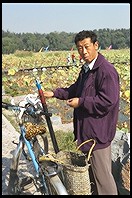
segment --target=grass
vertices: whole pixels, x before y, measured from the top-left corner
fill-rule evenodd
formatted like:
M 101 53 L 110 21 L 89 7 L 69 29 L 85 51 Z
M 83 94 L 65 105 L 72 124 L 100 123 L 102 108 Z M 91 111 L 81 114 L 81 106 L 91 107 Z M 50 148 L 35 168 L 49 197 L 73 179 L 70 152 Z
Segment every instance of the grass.
M 55 135 L 57 140 L 58 146 L 60 150 L 71 151 L 76 151 L 76 143 L 72 140 L 74 140 L 74 136 L 72 132 L 68 131 L 70 132 L 66 132 L 60 131 L 59 130 L 55 132 Z

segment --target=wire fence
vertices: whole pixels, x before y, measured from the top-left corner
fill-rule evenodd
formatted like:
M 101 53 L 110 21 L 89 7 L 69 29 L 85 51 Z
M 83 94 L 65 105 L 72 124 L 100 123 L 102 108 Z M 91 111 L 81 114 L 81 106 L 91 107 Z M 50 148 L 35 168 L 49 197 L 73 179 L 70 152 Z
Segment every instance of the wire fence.
M 56 65 L 52 66 L 54 65 L 50 66 L 46 66 L 36 67 L 37 66 L 30 68 L 26 68 L 20 69 L 16 72 L 29 72 L 34 70 L 34 69 L 38 71 L 42 71 L 41 72 L 45 69 L 56 69 L 54 70 L 60 69 L 64 69 L 64 68 L 68 69 L 72 67 L 78 67 L 84 65 L 82 64 L 78 64 L 80 65 L 75 64 L 72 64 L 68 65 Z M 131 63 L 125 62 L 112 62 L 112 64 L 124 64 L 128 65 Z M 2 70 L 3 75 L 4 74 L 7 74 L 8 72 L 8 70 Z

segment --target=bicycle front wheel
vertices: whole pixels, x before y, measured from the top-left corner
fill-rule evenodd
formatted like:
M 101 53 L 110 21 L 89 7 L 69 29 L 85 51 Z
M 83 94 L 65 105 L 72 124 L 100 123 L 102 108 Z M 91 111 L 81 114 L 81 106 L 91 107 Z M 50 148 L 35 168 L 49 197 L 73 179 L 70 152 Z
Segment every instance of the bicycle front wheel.
M 49 153 L 48 152 L 48 145 L 47 130 L 45 126 L 43 125 L 36 124 L 28 122 L 28 123 L 25 124 L 26 130 L 25 138 L 29 141 L 30 141 L 33 146 L 33 149 L 35 153 L 36 158 L 38 159 L 39 156 L 45 154 Z
M 49 183 L 48 187 L 51 193 L 51 195 L 68 195 L 68 193 L 64 185 L 58 175 L 56 175 L 49 178 Z
M 38 159 L 41 155 L 49 153 L 48 152 L 48 142 L 47 135 L 45 134 L 39 134 L 35 136 L 33 140 L 33 148 L 36 158 Z

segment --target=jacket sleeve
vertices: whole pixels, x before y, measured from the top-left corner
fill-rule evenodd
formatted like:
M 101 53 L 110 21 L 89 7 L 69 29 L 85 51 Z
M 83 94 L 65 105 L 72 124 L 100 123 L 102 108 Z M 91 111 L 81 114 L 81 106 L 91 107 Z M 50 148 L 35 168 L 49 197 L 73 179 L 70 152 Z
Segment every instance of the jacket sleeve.
M 115 71 L 107 72 L 106 71 L 102 72 L 98 78 L 100 79 L 100 84 L 98 85 L 97 92 L 95 96 L 90 96 L 86 95 L 85 97 L 80 97 L 79 100 L 79 107 L 80 107 L 86 110 L 88 114 L 96 116 L 102 116 L 108 113 L 119 100 L 119 77 L 116 71 L 115 69 Z
M 72 98 L 76 96 L 76 91 L 78 83 L 79 77 L 76 82 L 70 86 L 65 88 L 57 88 L 57 89 L 53 91 L 54 95 L 54 97 L 55 97 L 62 100 L 66 100 Z

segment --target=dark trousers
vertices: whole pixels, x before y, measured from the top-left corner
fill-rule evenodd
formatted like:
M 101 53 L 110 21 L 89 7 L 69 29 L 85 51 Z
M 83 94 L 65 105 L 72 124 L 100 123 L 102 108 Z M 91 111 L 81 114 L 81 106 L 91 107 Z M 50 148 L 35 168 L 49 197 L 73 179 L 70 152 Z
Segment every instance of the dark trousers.
M 89 160 L 90 166 L 89 171 L 92 189 L 94 195 L 118 195 L 117 188 L 114 178 L 112 174 L 112 169 L 111 152 L 111 146 L 108 147 L 104 149 L 100 149 L 95 151 L 94 150 Z

